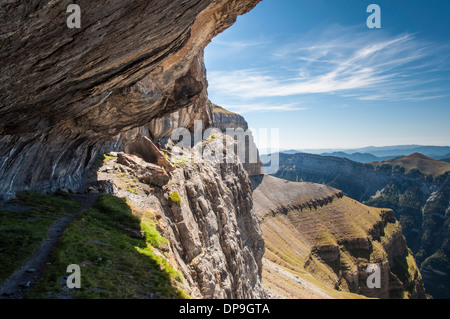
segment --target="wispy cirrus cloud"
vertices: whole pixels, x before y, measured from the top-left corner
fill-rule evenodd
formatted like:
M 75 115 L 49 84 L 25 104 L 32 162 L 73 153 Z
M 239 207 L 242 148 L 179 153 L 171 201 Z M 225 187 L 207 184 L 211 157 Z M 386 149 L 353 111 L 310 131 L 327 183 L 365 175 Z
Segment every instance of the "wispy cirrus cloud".
M 240 50 L 253 47 L 263 47 L 269 45 L 270 45 L 270 41 L 266 40 L 246 40 L 236 41 L 238 40 L 230 41 L 226 41 L 218 39 L 214 39 L 212 40 L 214 44 L 220 47 L 220 49 L 224 49 L 224 48 L 237 51 Z
M 310 109 L 309 107 L 305 107 L 301 106 L 297 103 L 291 103 L 281 104 L 264 102 L 260 103 L 256 103 L 240 104 L 235 104 L 227 105 L 226 108 L 231 111 L 242 114 L 253 112 L 272 112 L 276 111 L 278 112 L 299 111 L 305 111 Z
M 237 99 L 248 100 L 267 98 L 298 96 L 308 94 L 336 94 L 361 100 L 400 100 L 421 101 L 446 96 L 448 91 L 439 84 L 441 79 L 439 72 L 449 67 L 447 54 L 439 54 L 446 49 L 435 44 L 422 41 L 413 34 L 402 34 L 393 36 L 380 32 L 375 36 L 368 37 L 366 33 L 358 32 L 351 28 L 334 27 L 317 34 L 309 34 L 297 41 L 291 41 L 269 52 L 264 52 L 272 58 L 265 66 L 234 70 L 215 70 L 208 72 L 208 80 L 212 88 Z

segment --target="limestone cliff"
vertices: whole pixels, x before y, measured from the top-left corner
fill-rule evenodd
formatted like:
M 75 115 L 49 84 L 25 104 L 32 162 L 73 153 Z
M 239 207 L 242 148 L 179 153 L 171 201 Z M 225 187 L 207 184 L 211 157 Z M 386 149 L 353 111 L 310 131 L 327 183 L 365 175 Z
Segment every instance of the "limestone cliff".
M 196 73 L 199 54 L 212 38 L 235 22 L 237 16 L 251 10 L 260 0 L 188 0 L 180 2 L 165 0 L 146 1 L 142 0 L 79 1 L 82 24 L 80 29 L 68 29 L 66 22 L 68 1 L 41 0 L 32 2 L 20 1 L 0 3 L 0 60 L 2 72 L 0 78 L 0 192 L 2 199 L 9 198 L 18 190 L 28 188 L 40 191 L 54 190 L 59 187 L 79 187 L 82 174 L 104 149 L 123 147 L 123 132 L 146 125 L 154 119 L 195 104 L 201 99 L 204 88 Z
M 259 156 L 259 152 L 254 140 L 253 133 L 248 129 L 248 124 L 243 116 L 229 111 L 211 102 L 208 98 L 206 88 L 208 84 L 206 78 L 206 72 L 203 59 L 203 56 L 199 56 L 198 63 L 195 68 L 200 71 L 200 79 L 204 85 L 204 89 L 198 102 L 187 108 L 175 112 L 161 118 L 152 120 L 145 128 L 149 131 L 149 136 L 155 140 L 160 139 L 166 143 L 170 140 L 173 132 L 179 128 L 187 128 L 191 134 L 191 138 L 194 137 L 196 129 L 201 129 L 200 133 L 206 140 L 207 136 L 203 136 L 208 129 L 216 129 L 235 138 L 238 143 L 239 154 L 244 167 L 250 176 L 261 175 L 262 165 Z M 196 141 L 191 140 L 191 145 Z M 195 126 L 200 124 L 200 128 Z
M 213 111 L 214 127 L 215 127 L 222 131 L 226 131 L 227 128 L 235 128 L 233 129 L 241 128 L 245 131 L 249 129 L 248 124 L 244 117 L 240 115 L 227 110 L 226 109 L 211 102 L 209 102 L 210 106 Z
M 342 195 L 341 191 L 325 185 L 309 183 L 296 183 L 265 175 L 257 177 L 252 177 L 254 205 L 261 227 L 266 246 L 265 263 L 262 282 L 277 295 L 290 298 L 357 298 L 363 296 L 379 298 L 424 298 L 425 294 L 420 273 L 402 235 L 401 228 L 392 211 L 366 206 Z M 369 275 L 368 268 L 372 263 L 380 269 L 380 288 L 369 288 L 366 282 Z
M 245 168 L 250 176 L 254 176 L 262 174 L 262 164 L 260 160 L 259 153 L 253 137 L 253 132 L 249 129 L 248 124 L 244 117 L 238 114 L 229 111 L 220 106 L 214 104 L 209 101 L 208 104 L 213 112 L 214 127 L 220 130 L 224 133 L 234 136 L 238 141 L 238 148 L 239 146 L 243 149 L 243 154 L 241 154 L 241 159 Z
M 210 105 L 207 93 L 208 81 L 207 83 L 206 70 L 204 62 L 203 50 L 196 58 L 193 63 L 189 72 L 191 77 L 196 79 L 197 82 L 201 84 L 201 90 L 194 101 L 186 107 L 171 113 L 163 117 L 154 119 L 149 123 L 146 126 L 150 132 L 151 137 L 155 140 L 160 139 L 168 139 L 175 129 L 180 128 L 185 128 L 192 132 L 194 132 L 195 121 L 201 121 L 203 129 L 207 129 L 213 126 L 213 111 Z
M 159 224 L 162 235 L 169 240 L 169 250 L 160 252 L 184 275 L 184 288 L 193 298 L 265 298 L 265 291 L 261 283 L 262 259 L 265 250 L 264 243 L 257 219 L 253 210 L 251 181 L 236 155 L 224 154 L 233 158 L 235 162 L 229 164 L 218 161 L 197 163 L 188 154 L 166 156 L 175 168 L 170 172 L 144 160 L 143 155 L 136 152 L 139 156 L 122 153 L 115 154 L 99 168 L 95 184 L 108 184 L 110 192 L 120 197 L 126 197 L 131 204 L 141 210 L 152 210 L 160 217 Z M 223 142 L 234 143 L 231 137 L 220 135 L 201 142 L 195 147 L 204 149 L 219 150 Z

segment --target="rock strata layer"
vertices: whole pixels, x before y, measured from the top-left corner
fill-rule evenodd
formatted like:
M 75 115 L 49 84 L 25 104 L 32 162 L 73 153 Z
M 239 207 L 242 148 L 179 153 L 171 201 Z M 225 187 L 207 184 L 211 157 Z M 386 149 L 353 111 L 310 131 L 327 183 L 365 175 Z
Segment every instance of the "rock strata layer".
M 9 1 L 0 3 L 0 60 L 2 72 L 0 76 L 0 199 L 11 198 L 17 190 L 29 188 L 40 191 L 54 190 L 60 187 L 73 188 L 80 186 L 81 175 L 104 149 L 121 149 L 128 140 L 126 132 L 146 125 L 155 119 L 196 104 L 202 97 L 204 86 L 198 77 L 198 60 L 202 50 L 213 37 L 234 23 L 238 15 L 246 13 L 257 4 L 260 0 L 185 0 L 181 2 L 165 0 L 146 1 L 142 0 L 78 1 L 82 15 L 81 29 L 69 29 L 66 23 L 68 2 L 42 0 L 33 2 Z
M 265 263 L 270 266 L 263 271 L 263 281 L 267 288 L 287 298 L 357 298 L 363 296 L 377 298 L 425 298 L 425 292 L 420 272 L 402 234 L 402 230 L 392 210 L 369 207 L 345 196 L 338 190 L 326 185 L 290 182 L 267 175 L 252 177 L 254 208 L 260 222 L 266 246 Z M 378 267 L 380 287 L 370 287 L 367 282 L 370 275 L 370 267 Z M 285 271 L 276 271 L 283 267 Z
M 100 170 L 97 179 L 114 185 L 112 193 L 120 197 L 125 197 L 138 210 L 152 210 L 159 217 L 159 227 L 163 236 L 169 240 L 169 249 L 160 253 L 184 275 L 184 288 L 193 298 L 265 298 L 266 293 L 261 281 L 262 267 L 262 259 L 265 249 L 264 242 L 256 215 L 253 210 L 252 187 L 248 175 L 236 155 L 233 163 L 210 162 L 196 163 L 189 157 L 175 156 L 168 157 L 175 167 L 173 171 L 167 172 L 153 163 L 149 163 L 135 155 L 118 153 L 116 158 L 108 159 Z M 233 143 L 232 138 L 221 135 L 212 140 L 200 142 L 196 147 L 219 150 L 222 143 Z

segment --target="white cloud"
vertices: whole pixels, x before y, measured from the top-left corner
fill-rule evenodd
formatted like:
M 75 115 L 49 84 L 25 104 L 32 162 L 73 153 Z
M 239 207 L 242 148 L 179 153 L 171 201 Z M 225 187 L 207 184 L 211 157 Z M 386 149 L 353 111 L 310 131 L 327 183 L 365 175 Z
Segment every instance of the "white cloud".
M 307 107 L 302 107 L 297 104 L 298 103 L 280 104 L 258 103 L 251 103 L 247 104 L 229 104 L 223 107 L 235 113 L 242 114 L 253 112 L 271 112 L 276 111 L 280 112 L 293 111 L 305 111 L 311 108 Z
M 442 54 L 439 58 L 439 47 L 418 40 L 415 35 L 407 34 L 389 36 L 381 32 L 376 37 L 368 37 L 366 33 L 359 33 L 351 28 L 337 28 L 328 30 L 320 34 L 309 34 L 300 41 L 288 43 L 271 53 L 267 53 L 279 67 L 263 66 L 265 67 L 238 70 L 210 71 L 208 77 L 210 87 L 221 94 L 244 100 L 250 100 L 263 98 L 284 97 L 308 94 L 338 94 L 364 100 L 425 100 L 443 96 L 443 90 L 436 89 L 425 89 L 423 85 L 431 82 L 433 73 L 449 65 L 442 65 Z
M 226 41 L 216 38 L 212 40 L 213 44 L 220 46 L 221 49 L 226 48 L 227 48 L 238 51 L 239 50 L 246 49 L 252 47 L 259 47 L 268 45 L 271 42 L 264 40 L 249 40 L 235 41 L 237 40 L 231 41 Z

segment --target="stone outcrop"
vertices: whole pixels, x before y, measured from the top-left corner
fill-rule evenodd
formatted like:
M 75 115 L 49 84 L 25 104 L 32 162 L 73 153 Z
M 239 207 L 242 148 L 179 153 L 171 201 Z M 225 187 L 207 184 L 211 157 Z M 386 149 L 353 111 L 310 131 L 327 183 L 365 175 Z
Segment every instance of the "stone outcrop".
M 243 164 L 249 175 L 254 176 L 262 174 L 262 164 L 259 157 L 259 151 L 255 143 L 252 131 L 249 129 L 248 124 L 244 117 L 238 114 L 229 111 L 219 106 L 208 101 L 208 105 L 213 111 L 214 128 L 218 129 L 223 133 L 227 133 L 237 139 L 238 143 L 238 148 L 242 148 L 245 152 L 245 154 L 241 154 Z
M 226 131 L 227 128 L 235 128 L 233 129 L 241 128 L 245 131 L 249 129 L 248 124 L 244 117 L 240 115 L 227 110 L 222 107 L 215 104 L 208 100 L 208 103 L 213 111 L 214 127 L 222 131 Z
M 77 2 L 81 9 L 82 24 L 80 29 L 69 29 L 66 24 L 68 3 L 42 0 L 33 2 L 1 2 L 0 7 L 0 45 L 2 49 L 0 56 L 2 72 L 0 78 L 0 193 L 3 200 L 14 196 L 15 191 L 28 188 L 40 191 L 50 191 L 60 187 L 75 188 L 79 186 L 82 174 L 103 150 L 122 149 L 129 131 L 146 125 L 156 118 L 160 118 L 177 110 L 191 107 L 203 99 L 204 85 L 199 79 L 198 63 L 202 50 L 213 37 L 234 23 L 237 16 L 251 10 L 260 0 L 187 0 L 182 3 L 168 0 L 148 1 L 92 1 L 82 0 Z
M 140 157 L 144 160 L 149 163 L 154 163 L 160 166 L 169 172 L 173 171 L 175 168 L 166 158 L 155 145 L 151 140 L 144 136 L 142 136 L 137 138 L 130 143 L 125 147 L 125 152 L 136 155 Z
M 208 99 L 206 89 L 207 83 L 203 59 L 200 59 L 199 64 L 203 65 L 203 68 L 199 67 L 202 71 L 203 76 L 200 77 L 205 89 L 202 93 L 198 103 L 194 104 L 188 108 L 177 111 L 162 118 L 155 119 L 146 126 L 154 140 L 160 139 L 167 143 L 176 129 L 181 128 L 187 129 L 191 134 L 191 147 L 195 142 L 194 135 L 200 133 L 204 139 L 208 138 L 206 131 L 216 129 L 223 133 L 227 133 L 238 141 L 238 153 L 240 154 L 242 163 L 250 176 L 261 175 L 262 165 L 259 156 L 259 152 L 254 140 L 253 133 L 248 129 L 248 124 L 243 116 L 229 111 L 213 103 Z
M 126 167 L 126 171 L 129 175 L 134 177 L 138 180 L 144 183 L 159 186 L 161 187 L 165 185 L 169 182 L 169 177 L 165 170 L 161 167 L 157 165 L 147 162 L 139 157 L 134 155 L 129 155 L 122 153 L 118 153 L 117 163 L 122 165 Z
M 286 269 L 291 275 L 280 272 L 275 276 L 273 271 L 263 272 L 263 280 L 267 288 L 288 298 L 314 298 L 318 296 L 329 298 L 358 298 L 357 295 L 378 298 L 425 298 L 425 292 L 420 272 L 402 234 L 402 229 L 392 210 L 369 207 L 345 196 L 341 192 L 329 186 L 304 182 L 291 182 L 267 175 L 251 177 L 253 188 L 254 208 L 261 226 L 266 246 L 265 258 L 268 264 Z M 368 287 L 367 280 L 371 274 L 370 269 L 374 265 L 380 270 L 380 288 Z M 287 279 L 297 275 L 298 284 Z
M 98 180 L 115 184 L 114 195 L 121 197 L 126 197 L 130 203 L 142 210 L 153 210 L 159 217 L 159 227 L 163 236 L 169 240 L 169 250 L 161 253 L 177 269 L 183 273 L 185 289 L 193 298 L 265 298 L 265 290 L 261 284 L 262 258 L 265 250 L 264 242 L 256 215 L 253 210 L 252 195 L 252 187 L 248 175 L 235 154 L 223 154 L 234 158 L 234 163 L 225 163 L 218 161 L 195 163 L 193 159 L 186 156 L 169 156 L 170 161 L 177 167 L 171 172 L 166 172 L 160 166 L 158 171 L 154 164 L 145 161 L 137 156 L 118 152 L 117 158 L 111 159 L 103 165 L 114 169 L 99 169 Z M 219 150 L 223 142 L 234 143 L 231 137 L 220 135 L 213 139 L 200 142 L 195 148 Z M 144 172 L 153 173 L 144 178 L 139 175 Z

